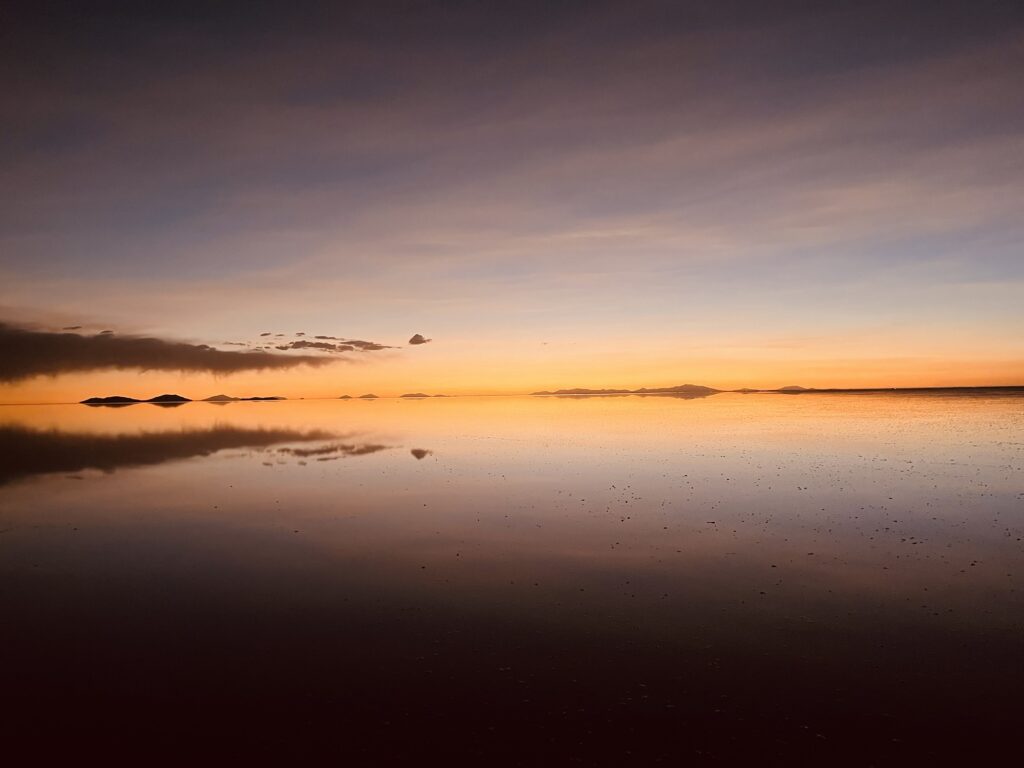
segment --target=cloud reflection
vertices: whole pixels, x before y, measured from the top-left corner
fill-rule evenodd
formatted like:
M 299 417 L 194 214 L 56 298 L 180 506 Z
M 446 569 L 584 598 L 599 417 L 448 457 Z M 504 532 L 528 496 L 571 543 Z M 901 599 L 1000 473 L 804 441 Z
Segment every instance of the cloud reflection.
M 314 448 L 280 448 L 278 453 L 289 454 L 301 458 L 317 457 L 321 461 L 345 457 L 366 455 L 389 449 L 391 446 L 379 444 L 349 444 L 337 443 Z
M 264 447 L 287 442 L 327 440 L 335 436 L 328 432 L 281 429 L 257 429 L 222 426 L 204 429 L 112 435 L 64 432 L 57 430 L 38 430 L 19 426 L 0 426 L 0 454 L 6 457 L 0 465 L 0 485 L 40 474 L 63 472 L 75 472 L 91 469 L 111 472 L 118 468 L 139 467 L 212 454 L 227 449 Z

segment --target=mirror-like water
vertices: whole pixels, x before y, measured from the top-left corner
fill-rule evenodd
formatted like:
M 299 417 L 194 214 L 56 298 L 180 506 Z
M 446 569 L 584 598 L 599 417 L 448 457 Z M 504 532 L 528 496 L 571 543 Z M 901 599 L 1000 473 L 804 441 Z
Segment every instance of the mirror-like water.
M 446 758 L 524 764 L 642 764 L 737 760 L 877 764 L 995 753 L 1016 727 L 1024 645 L 1024 396 L 722 394 L 706 398 L 507 398 L 194 404 L 177 407 L 9 406 L 0 409 L 0 610 L 4 623 L 7 746 L 43 755 L 88 743 L 158 755 L 185 747 L 236 756 L 250 750 L 329 754 L 349 763 Z M 56 726 L 67 742 L 39 741 Z

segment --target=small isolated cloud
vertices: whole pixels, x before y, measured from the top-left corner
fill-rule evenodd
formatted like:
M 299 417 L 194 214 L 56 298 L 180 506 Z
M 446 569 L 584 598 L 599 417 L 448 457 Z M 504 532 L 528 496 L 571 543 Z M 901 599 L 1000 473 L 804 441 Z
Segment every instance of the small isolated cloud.
M 420 345 L 428 343 L 432 341 L 432 339 L 425 338 L 425 337 L 417 333 L 410 338 L 408 342 L 411 345 Z
M 77 333 L 42 331 L 21 328 L 0 322 L 0 382 L 9 382 L 45 375 L 54 376 L 62 374 L 111 369 L 165 370 L 227 374 L 245 371 L 292 368 L 302 365 L 320 366 L 337 359 L 321 356 L 280 355 L 268 352 L 218 350 L 204 344 L 193 344 L 148 337 L 117 336 L 111 331 L 93 336 L 84 336 Z

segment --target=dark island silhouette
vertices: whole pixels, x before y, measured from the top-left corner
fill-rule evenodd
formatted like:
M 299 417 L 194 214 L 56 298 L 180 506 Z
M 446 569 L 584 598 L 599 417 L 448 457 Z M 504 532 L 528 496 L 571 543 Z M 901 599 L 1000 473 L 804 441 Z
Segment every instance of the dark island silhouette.
M 174 394 L 162 394 L 148 399 L 140 399 L 117 395 L 104 397 L 91 397 L 79 402 L 91 406 L 124 406 L 143 403 L 166 406 L 176 406 L 195 401 L 180 395 Z M 207 398 L 201 402 L 223 404 L 231 402 L 252 401 L 279 401 L 288 399 L 280 396 L 233 397 L 221 394 Z
M 368 394 L 361 395 L 359 399 L 370 400 L 378 399 L 378 396 L 374 394 L 370 393 Z
M 144 400 L 122 396 L 94 397 L 89 398 L 80 402 L 87 405 L 127 405 L 139 403 L 150 403 L 160 405 L 180 405 L 188 402 L 192 402 L 191 399 L 175 394 L 163 394 Z
M 431 397 L 430 395 L 423 393 L 408 393 L 400 396 L 401 398 L 412 399 L 423 399 Z
M 134 404 L 145 401 L 133 398 L 122 396 L 110 396 L 108 397 L 93 397 L 80 401 L 81 404 L 92 405 L 110 405 L 110 406 Z

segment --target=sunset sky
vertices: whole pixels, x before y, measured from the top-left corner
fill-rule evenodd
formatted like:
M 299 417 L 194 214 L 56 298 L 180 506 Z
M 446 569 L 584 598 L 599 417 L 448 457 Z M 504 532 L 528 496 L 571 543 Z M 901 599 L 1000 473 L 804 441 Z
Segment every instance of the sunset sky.
M 1024 384 L 1024 6 L 1018 3 L 760 2 L 503 3 L 461 2 L 239 4 L 237 8 L 185 2 L 141 13 L 141 4 L 83 4 L 79 13 L 47 13 L 42 3 L 0 12 L 0 402 L 77 400 L 92 395 L 283 395 L 516 393 L 564 387 L 644 387 L 693 383 L 722 388 Z M 336 350 L 292 344 L 320 336 Z M 60 334 L 75 334 L 74 367 Z M 134 336 L 163 340 L 142 348 Z

